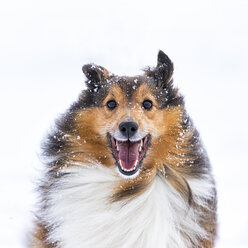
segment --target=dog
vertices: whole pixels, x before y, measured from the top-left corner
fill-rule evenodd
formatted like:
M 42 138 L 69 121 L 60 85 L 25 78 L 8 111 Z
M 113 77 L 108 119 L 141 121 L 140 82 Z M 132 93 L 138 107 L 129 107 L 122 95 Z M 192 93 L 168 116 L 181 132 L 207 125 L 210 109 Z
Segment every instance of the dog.
M 207 154 L 201 142 L 199 134 L 185 109 L 184 99 L 175 86 L 172 79 L 174 67 L 170 59 L 163 51 L 158 51 L 157 66 L 145 69 L 143 75 L 132 77 L 114 75 L 101 66 L 89 64 L 83 66 L 83 71 L 86 77 L 86 89 L 82 91 L 77 101 L 71 105 L 68 111 L 57 120 L 54 130 L 50 133 L 43 146 L 46 165 L 43 177 L 39 184 L 40 204 L 36 216 L 35 226 L 30 244 L 34 248 L 196 248 L 213 248 L 215 243 L 217 230 L 216 206 L 217 202 L 215 183 Z

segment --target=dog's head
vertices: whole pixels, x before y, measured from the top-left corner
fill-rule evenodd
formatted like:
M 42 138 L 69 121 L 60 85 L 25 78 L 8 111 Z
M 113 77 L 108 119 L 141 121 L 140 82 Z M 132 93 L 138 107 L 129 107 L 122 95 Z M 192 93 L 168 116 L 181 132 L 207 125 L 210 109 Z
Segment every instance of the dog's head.
M 173 87 L 172 81 L 173 65 L 167 55 L 160 51 L 158 55 L 158 60 L 156 68 L 148 68 L 143 75 L 134 77 L 124 77 L 116 76 L 108 72 L 105 68 L 91 64 L 83 66 L 83 71 L 87 78 L 86 84 L 88 89 L 83 91 L 78 102 L 71 107 L 77 114 L 73 117 L 76 121 L 75 124 L 76 136 L 83 138 L 78 138 L 77 142 L 81 144 L 81 148 L 84 153 L 84 159 L 100 161 L 104 166 L 112 166 L 116 164 L 121 175 L 131 178 L 136 176 L 141 170 L 158 169 L 161 162 L 159 159 L 167 152 L 164 142 L 169 142 L 172 137 L 170 137 L 171 127 L 175 127 L 182 112 L 183 99 L 178 93 L 177 89 Z M 168 134 L 168 138 L 163 137 Z
M 183 97 L 178 93 L 178 89 L 174 87 L 172 79 L 173 71 L 173 65 L 167 55 L 160 51 L 158 55 L 157 67 L 146 69 L 143 75 L 134 77 L 117 76 L 108 72 L 105 68 L 91 64 L 85 65 L 83 71 L 87 78 L 86 82 L 87 88 L 83 90 L 78 99 L 62 117 L 56 122 L 56 130 L 50 134 L 44 148 L 44 155 L 52 159 L 52 172 L 57 176 L 59 171 L 65 167 L 100 164 L 110 168 L 118 168 L 120 177 L 113 196 L 114 200 L 131 197 L 145 190 L 157 174 L 164 176 L 167 182 L 190 202 L 191 192 L 185 178 L 194 178 L 207 172 L 209 163 L 200 142 L 198 134 L 185 110 Z

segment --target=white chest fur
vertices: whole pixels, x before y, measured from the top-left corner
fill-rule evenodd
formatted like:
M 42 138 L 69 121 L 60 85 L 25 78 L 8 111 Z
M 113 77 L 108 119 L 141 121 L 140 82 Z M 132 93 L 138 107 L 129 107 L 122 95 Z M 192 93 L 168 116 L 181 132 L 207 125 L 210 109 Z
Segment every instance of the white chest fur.
M 77 168 L 67 169 L 72 173 L 69 177 L 64 177 L 53 189 L 49 197 L 49 207 L 44 217 L 45 220 L 52 223 L 56 223 L 56 227 L 49 237 L 51 241 L 59 240 L 62 248 L 157 248 L 182 248 L 190 247 L 181 232 L 182 231 L 186 232 L 193 240 L 200 236 L 204 237 L 205 232 L 195 221 L 198 215 L 194 209 L 188 207 L 180 196 L 164 179 L 157 176 L 151 186 L 141 195 L 130 201 L 110 203 L 109 198 L 114 191 L 114 186 L 120 178 L 114 170 L 100 166 L 92 167 L 83 166 L 82 168 Z M 189 182 L 193 192 L 200 203 L 203 198 L 211 197 L 212 185 L 208 180 L 201 181 L 201 186 L 204 190 L 199 190 L 199 185 L 197 181 Z

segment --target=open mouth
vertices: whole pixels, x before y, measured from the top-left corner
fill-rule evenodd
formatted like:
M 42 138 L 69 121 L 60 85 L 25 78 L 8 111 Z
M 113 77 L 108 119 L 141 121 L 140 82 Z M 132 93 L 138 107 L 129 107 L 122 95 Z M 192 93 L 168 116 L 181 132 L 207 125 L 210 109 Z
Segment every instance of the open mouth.
M 123 174 L 129 176 L 134 175 L 139 169 L 141 167 L 142 161 L 145 156 L 147 152 L 150 140 L 150 136 L 148 135 L 141 139 L 141 140 L 133 142 L 129 140 L 125 141 L 120 141 L 116 140 L 113 136 L 110 135 L 111 145 L 113 152 L 114 158 L 116 159 L 119 171 Z

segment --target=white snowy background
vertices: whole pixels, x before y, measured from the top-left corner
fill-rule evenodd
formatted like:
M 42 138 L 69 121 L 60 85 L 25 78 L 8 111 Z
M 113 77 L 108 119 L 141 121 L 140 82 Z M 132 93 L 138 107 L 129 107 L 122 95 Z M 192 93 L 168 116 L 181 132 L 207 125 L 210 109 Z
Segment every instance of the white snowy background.
M 175 83 L 186 97 L 187 108 L 200 132 L 212 162 L 217 183 L 219 199 L 219 236 L 217 248 L 248 248 L 248 164 L 247 160 L 248 146 L 248 74 L 248 0 L 205 0 L 138 1 L 132 0 L 120 1 L 46 0 L 7 0 L 0 3 L 0 148 L 0 248 L 24 248 L 26 235 L 30 228 L 35 199 L 34 184 L 41 166 L 39 155 L 40 149 L 40 142 L 53 124 L 54 119 L 67 108 L 77 97 L 84 85 L 84 77 L 80 67 L 84 64 L 91 62 L 102 65 L 114 73 L 122 75 L 133 75 L 141 73 L 141 69 L 148 65 L 156 65 L 157 51 L 161 49 L 170 56 L 175 66 Z

